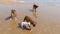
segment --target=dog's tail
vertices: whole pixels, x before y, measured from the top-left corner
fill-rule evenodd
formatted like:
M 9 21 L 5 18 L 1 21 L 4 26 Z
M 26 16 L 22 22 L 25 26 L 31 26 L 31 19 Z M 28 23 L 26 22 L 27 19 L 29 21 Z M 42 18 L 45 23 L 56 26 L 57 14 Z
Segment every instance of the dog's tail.
M 6 20 L 12 19 L 12 16 L 10 16 L 5 19 Z

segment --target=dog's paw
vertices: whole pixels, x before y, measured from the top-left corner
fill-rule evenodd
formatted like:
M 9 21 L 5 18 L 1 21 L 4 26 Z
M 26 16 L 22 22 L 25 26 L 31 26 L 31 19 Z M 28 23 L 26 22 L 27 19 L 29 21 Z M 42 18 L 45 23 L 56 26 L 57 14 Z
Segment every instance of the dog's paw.
M 31 28 L 30 32 L 34 31 L 32 30 Z

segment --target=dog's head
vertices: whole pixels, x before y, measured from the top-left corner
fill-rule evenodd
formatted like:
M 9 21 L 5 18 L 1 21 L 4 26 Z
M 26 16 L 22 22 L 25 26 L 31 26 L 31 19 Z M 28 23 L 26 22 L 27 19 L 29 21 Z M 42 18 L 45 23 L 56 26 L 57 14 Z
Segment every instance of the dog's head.
M 36 26 L 36 22 L 32 21 L 31 20 L 31 24 L 33 25 L 34 28 Z
M 11 10 L 11 12 L 15 17 L 17 14 L 16 10 Z

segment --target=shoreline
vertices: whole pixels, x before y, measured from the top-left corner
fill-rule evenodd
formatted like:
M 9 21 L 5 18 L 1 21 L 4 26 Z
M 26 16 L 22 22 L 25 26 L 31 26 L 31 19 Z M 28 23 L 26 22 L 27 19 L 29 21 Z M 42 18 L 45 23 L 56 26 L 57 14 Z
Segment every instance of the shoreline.
M 0 2 L 0 4 L 34 4 L 31 2 Z

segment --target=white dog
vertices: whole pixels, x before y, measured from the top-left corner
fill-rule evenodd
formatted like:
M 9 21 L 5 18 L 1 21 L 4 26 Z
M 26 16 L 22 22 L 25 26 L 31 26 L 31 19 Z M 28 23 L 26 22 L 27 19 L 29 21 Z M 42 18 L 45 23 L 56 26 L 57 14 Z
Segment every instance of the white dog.
M 22 29 L 24 29 L 31 30 L 30 26 L 30 22 L 28 22 L 24 21 L 26 22 L 21 22 L 20 24 Z

